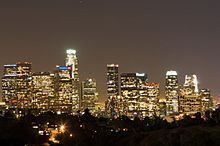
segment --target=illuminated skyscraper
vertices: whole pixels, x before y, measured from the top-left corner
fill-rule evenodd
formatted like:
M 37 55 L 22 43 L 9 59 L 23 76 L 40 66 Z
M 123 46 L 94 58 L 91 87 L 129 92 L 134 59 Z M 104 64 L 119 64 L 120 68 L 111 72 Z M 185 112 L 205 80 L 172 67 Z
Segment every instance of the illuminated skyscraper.
M 200 91 L 201 105 L 201 112 L 204 114 L 206 110 L 208 110 L 212 107 L 212 103 L 211 94 L 209 89 L 201 89 Z
M 116 64 L 108 64 L 107 67 L 107 93 L 106 110 L 107 113 L 106 114 L 110 117 L 115 117 L 117 116 L 115 110 L 116 110 L 115 107 L 116 102 L 115 100 L 119 95 L 119 83 L 118 70 L 119 66 Z
M 53 110 L 52 109 L 54 105 L 55 96 L 54 87 L 54 74 L 47 72 L 36 72 L 32 74 L 32 78 L 33 88 L 32 93 L 33 91 L 32 107 L 33 109 L 37 109 L 40 112 L 45 112 L 51 110 Z
M 168 115 L 178 113 L 178 102 L 179 90 L 178 81 L 177 72 L 175 71 L 167 71 L 166 76 L 165 90 L 166 100 L 166 115 Z
M 57 70 L 55 72 L 55 98 L 54 103 L 53 110 L 58 113 L 67 113 L 71 114 L 73 112 L 77 112 L 78 109 L 79 111 L 79 102 L 78 98 L 75 98 L 73 82 L 72 83 L 71 72 L 72 72 L 71 67 L 65 66 L 57 66 Z
M 119 66 L 116 64 L 108 64 L 107 67 L 107 94 L 108 98 L 112 97 L 113 96 L 118 96 L 119 94 L 119 85 L 118 70 Z
M 25 62 L 18 62 L 18 63 L 4 66 L 4 74 L 2 80 L 2 86 L 3 94 L 3 98 L 6 103 L 6 107 L 9 109 L 24 109 L 31 108 L 32 94 L 32 90 L 31 92 L 32 86 L 31 67 L 31 63 Z
M 32 84 L 31 84 L 32 79 L 31 74 L 31 63 L 25 62 L 18 62 L 17 65 L 17 77 L 16 81 L 17 85 L 17 91 L 18 105 L 17 103 L 18 108 L 30 108 L 31 106 L 32 94 L 31 90 Z
M 159 114 L 160 112 L 159 116 L 162 118 L 164 118 L 166 115 L 166 100 L 164 99 L 159 99 Z
M 121 77 L 121 95 L 124 99 L 126 103 L 126 107 L 125 112 L 128 117 L 132 119 L 134 119 L 134 117 L 140 117 L 142 113 L 140 113 L 140 97 L 148 94 L 145 92 L 144 94 L 143 87 L 146 83 L 147 85 L 147 78 L 146 74 L 142 73 L 122 73 L 120 79 Z M 143 103 L 143 98 L 142 101 Z M 146 96 L 145 98 L 147 98 Z M 143 108 L 142 110 L 144 110 Z
M 96 82 L 94 79 L 88 79 L 82 82 L 82 90 L 81 88 L 82 93 L 81 106 L 81 110 L 84 111 L 87 107 L 93 115 L 94 111 L 95 113 L 95 105 L 98 101 L 98 95 L 97 91 Z
M 180 110 L 180 112 L 184 113 L 193 114 L 197 112 L 201 112 L 201 97 L 199 96 L 198 83 L 197 76 L 195 75 L 190 76 L 186 75 L 185 78 L 185 82 L 183 86 L 180 91 L 181 95 L 179 98 Z
M 159 86 L 161 86 L 157 83 L 147 83 L 149 84 L 145 84 L 143 89 L 145 90 L 147 94 L 146 95 L 148 96 L 140 96 L 139 102 L 140 104 L 139 110 L 142 116 L 142 118 L 145 118 L 147 116 L 149 117 L 158 116 L 160 115 L 159 106 Z
M 79 93 L 80 85 L 79 81 L 78 64 L 78 59 L 76 50 L 72 49 L 67 49 L 66 52 L 67 56 L 66 57 L 66 65 L 71 71 L 71 75 L 70 77 L 72 81 L 73 91 L 73 113 L 76 114 L 79 109 L 80 96 Z
M 184 86 L 186 89 L 190 89 L 189 90 L 185 92 L 189 92 L 189 94 L 193 93 L 198 94 L 199 90 L 198 87 L 198 83 L 197 76 L 195 75 L 190 75 L 192 76 L 186 75 L 185 77 L 185 81 Z
M 6 64 L 8 65 L 4 65 L 4 71 L 2 79 L 2 88 L 3 100 L 6 104 L 6 106 L 8 109 L 11 108 L 17 108 L 18 101 L 17 96 L 17 87 L 16 83 L 17 75 L 17 65 L 15 64 Z
M 67 56 L 66 57 L 66 65 L 64 66 L 57 66 L 54 77 L 55 77 L 55 97 L 54 104 L 52 109 L 56 112 L 59 113 L 63 113 L 76 114 L 79 109 L 79 82 L 78 65 L 78 61 L 76 53 L 76 50 L 72 49 L 67 49 L 66 52 Z
M 76 54 L 76 50 L 72 49 L 67 49 L 66 52 L 67 56 L 66 57 L 66 66 L 72 67 L 71 68 L 71 78 L 75 81 L 79 81 L 78 66 L 78 59 Z

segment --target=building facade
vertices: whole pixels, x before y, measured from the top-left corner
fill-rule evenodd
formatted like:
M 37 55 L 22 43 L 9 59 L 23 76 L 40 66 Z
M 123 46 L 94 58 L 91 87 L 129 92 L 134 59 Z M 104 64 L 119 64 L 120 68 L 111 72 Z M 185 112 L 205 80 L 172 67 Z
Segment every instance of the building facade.
M 16 109 L 17 107 L 18 102 L 17 93 L 17 81 L 16 83 L 17 77 L 17 65 L 15 64 L 6 64 L 8 65 L 4 65 L 4 70 L 2 80 L 2 88 L 3 100 L 6 104 L 6 108 L 8 109 L 12 108 Z
M 209 89 L 200 89 L 200 93 L 198 94 L 200 94 L 201 104 L 201 111 L 204 115 L 205 113 L 205 111 L 209 110 L 213 106 L 211 97 L 211 93 Z
M 175 114 L 179 112 L 178 108 L 179 104 L 178 101 L 179 93 L 178 76 L 176 71 L 167 71 L 166 76 L 165 88 L 166 104 L 166 115 L 170 115 Z
M 55 96 L 54 105 L 52 109 L 59 114 L 60 113 L 72 113 L 75 109 L 79 110 L 79 103 L 78 99 L 74 98 L 74 91 L 73 82 L 71 76 L 71 71 L 72 73 L 71 67 L 65 66 L 57 66 L 57 68 L 55 72 Z
M 142 113 L 141 111 L 140 113 L 140 101 L 141 95 L 144 99 L 143 95 L 144 97 L 146 94 L 143 87 L 148 82 L 147 75 L 144 73 L 122 73 L 120 77 L 121 83 L 121 95 L 126 103 L 125 113 L 129 118 L 133 119 L 136 117 L 140 117 Z M 144 112 L 144 110 L 142 107 L 142 111 Z M 141 99 L 142 101 L 143 103 L 143 99 Z
M 201 98 L 199 94 L 198 83 L 197 76 L 195 75 L 186 75 L 185 78 L 185 82 L 183 86 L 180 91 L 179 104 L 179 110 L 181 113 L 192 114 L 196 113 L 197 112 L 201 112 Z
M 3 99 L 6 104 L 6 108 L 13 111 L 17 116 L 24 115 L 26 110 L 31 108 L 32 94 L 32 88 L 31 63 L 27 62 L 19 62 L 15 64 L 12 64 L 4 65 L 4 73 L 2 79 L 2 89 Z
M 96 111 L 95 106 L 98 101 L 98 94 L 97 90 L 96 81 L 93 79 L 88 79 L 84 81 L 82 81 L 81 90 L 82 94 L 81 92 L 81 108 L 80 108 L 83 112 L 86 108 L 87 110 L 88 108 L 93 115 Z
M 107 100 L 105 104 L 106 112 L 107 117 L 111 117 L 112 118 L 118 116 L 116 115 L 115 106 L 118 103 L 114 103 L 118 101 L 115 100 L 118 99 L 119 93 L 119 75 L 118 71 L 119 69 L 119 65 L 117 64 L 107 64 Z
M 159 89 L 160 85 L 157 83 L 149 83 L 145 85 L 145 88 L 147 92 L 147 96 L 145 97 L 144 95 L 146 105 L 144 106 L 140 106 L 140 109 L 139 109 L 141 113 L 142 117 L 142 118 L 149 117 L 158 116 L 160 115 L 159 104 Z M 140 98 L 139 102 L 141 103 L 142 99 L 141 101 L 142 97 L 141 99 L 142 96 L 140 96 Z
M 118 96 L 119 94 L 119 72 L 118 74 L 119 65 L 115 64 L 108 64 L 107 67 L 107 97 L 109 98 L 114 96 Z
M 53 109 L 55 97 L 55 93 L 54 88 L 55 90 L 54 81 L 54 74 L 53 74 L 49 72 L 36 72 L 32 74 L 32 83 L 33 87 L 32 92 L 33 96 L 32 103 L 32 108 L 39 111 L 40 113 L 45 112 L 46 112 Z
M 80 88 L 79 77 L 78 60 L 77 53 L 75 49 L 67 49 L 66 52 L 66 65 L 69 69 L 70 67 L 71 72 L 71 76 L 70 77 L 72 82 L 73 94 L 72 92 L 73 96 L 73 101 L 72 99 L 73 103 L 73 114 L 77 114 L 78 109 L 79 111 L 80 95 L 80 91 L 79 93 Z

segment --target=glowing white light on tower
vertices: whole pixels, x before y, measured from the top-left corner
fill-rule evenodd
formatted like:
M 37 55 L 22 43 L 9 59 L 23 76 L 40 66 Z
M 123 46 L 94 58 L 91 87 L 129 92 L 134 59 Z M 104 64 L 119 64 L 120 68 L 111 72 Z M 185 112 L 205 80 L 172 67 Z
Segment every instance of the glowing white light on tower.
M 177 76 L 177 72 L 175 71 L 170 70 L 172 71 L 167 71 L 166 76 Z
M 66 52 L 68 54 L 76 54 L 76 50 L 72 49 L 67 49 Z
M 145 73 L 136 73 L 136 76 L 145 76 Z
M 74 77 L 75 79 L 75 74 L 77 63 L 77 61 L 76 50 L 72 49 L 67 49 L 66 52 L 67 55 L 66 60 L 66 66 L 70 66 L 72 71 L 71 75 L 73 79 Z
M 198 93 L 199 92 L 198 87 L 198 83 L 197 76 L 195 75 L 193 75 L 193 81 L 195 88 L 194 92 Z
M 185 77 L 185 81 L 184 86 L 193 86 L 194 88 L 194 92 L 197 93 L 199 92 L 198 86 L 198 82 L 197 77 L 195 74 L 191 76 L 186 75 Z

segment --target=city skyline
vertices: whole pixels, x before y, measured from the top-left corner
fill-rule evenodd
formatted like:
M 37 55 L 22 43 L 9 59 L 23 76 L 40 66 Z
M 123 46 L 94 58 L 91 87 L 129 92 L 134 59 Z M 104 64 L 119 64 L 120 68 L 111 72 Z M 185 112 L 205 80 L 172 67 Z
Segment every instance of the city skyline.
M 146 75 L 147 76 L 147 80 L 149 80 L 148 75 L 147 73 L 139 72 L 126 72 L 128 73 L 123 72 L 119 72 L 120 68 L 118 64 L 107 64 L 107 68 L 112 67 L 117 67 L 118 84 L 121 84 L 120 83 L 120 79 L 122 75 L 123 77 L 123 74 L 134 74 L 139 75 L 139 73 L 142 77 L 142 75 Z M 67 67 L 68 65 L 68 63 L 65 64 L 67 65 L 67 66 L 61 65 L 56 65 L 56 66 L 53 70 L 45 71 L 33 71 L 30 73 L 34 75 L 33 76 L 36 74 L 48 73 L 49 74 L 54 74 L 54 71 L 55 73 L 57 69 L 61 69 L 62 71 L 63 67 L 65 70 Z M 164 87 L 160 88 L 159 96 L 163 98 L 167 97 L 166 96 L 166 91 L 165 93 L 166 85 L 164 82 Z M 106 90 L 106 93 L 103 99 L 103 94 L 101 97 L 100 95 L 98 101 L 104 102 L 109 98 L 108 95 L 108 85 L 105 90 Z M 30 62 L 18 62 L 15 64 L 7 64 L 3 66 L 6 67 L 12 67 L 17 64 L 23 63 L 32 65 L 31 68 L 33 68 L 33 64 Z M 171 72 L 175 74 L 177 76 L 178 80 L 182 80 L 178 78 L 180 77 L 179 76 L 177 71 L 169 70 L 168 69 L 166 75 L 164 79 L 166 80 L 166 76 Z M 186 79 L 188 75 L 185 75 L 185 81 L 177 83 L 180 85 L 178 86 L 185 86 L 186 82 Z M 66 54 L 68 57 L 68 51 L 71 50 L 75 51 L 74 54 L 78 54 L 77 53 L 75 49 L 67 48 L 66 49 Z M 200 88 L 198 81 L 196 77 L 196 89 L 198 93 L 198 88 Z M 88 77 L 84 78 L 86 79 L 80 79 L 80 84 L 81 83 L 85 81 L 85 80 L 92 79 Z M 118 89 L 116 93 L 120 94 L 119 93 L 120 85 L 118 85 Z M 77 72 L 76 74 L 77 76 L 76 81 L 79 80 L 78 78 L 79 76 Z M 71 73 L 70 76 L 74 77 L 73 73 Z M 78 72 L 78 65 L 75 67 L 77 67 L 76 69 Z M 106 82 L 107 86 L 109 81 L 107 81 L 106 79 L 107 83 Z M 68 62 L 68 59 L 66 59 L 66 63 L 67 62 Z M 203 89 L 206 87 L 202 87 L 201 89 Z M 197 75 L 193 75 L 191 76 L 195 76 Z M 154 81 L 151 82 L 155 83 Z M 216 100 L 215 96 L 214 99 Z M 161 82 L 158 83 L 161 84 Z M 107 70 L 106 73 L 108 72 Z M 209 88 L 208 90 L 210 90 Z M 163 83 L 162 84 L 163 86 Z
M 179 77 L 179 83 L 183 84 L 185 74 L 197 74 L 200 88 L 209 88 L 213 96 L 217 98 L 219 93 L 218 85 L 220 81 L 218 78 L 220 71 L 216 65 L 220 45 L 218 41 L 220 29 L 218 25 L 220 21 L 217 19 L 219 15 L 218 2 L 202 2 L 198 3 L 192 2 L 147 2 L 142 1 L 138 2 L 126 1 L 109 2 L 97 1 L 75 1 L 73 2 L 67 1 L 30 2 L 26 0 L 12 3 L 8 2 L 3 2 L 0 7 L 2 22 L 0 26 L 1 33 L 0 37 L 2 41 L 0 45 L 1 51 L 0 73 L 3 74 L 3 65 L 13 63 L 19 61 L 28 61 L 32 62 L 34 72 L 45 71 L 52 71 L 56 65 L 65 64 L 65 48 L 72 48 L 77 49 L 79 66 L 79 77 L 81 81 L 87 78 L 96 78 L 98 90 L 104 101 L 106 98 L 106 64 L 114 63 L 119 65 L 119 73 L 130 72 L 143 72 L 147 74 L 150 82 L 156 82 L 161 84 L 160 88 L 165 89 L 165 75 L 167 70 L 177 70 Z

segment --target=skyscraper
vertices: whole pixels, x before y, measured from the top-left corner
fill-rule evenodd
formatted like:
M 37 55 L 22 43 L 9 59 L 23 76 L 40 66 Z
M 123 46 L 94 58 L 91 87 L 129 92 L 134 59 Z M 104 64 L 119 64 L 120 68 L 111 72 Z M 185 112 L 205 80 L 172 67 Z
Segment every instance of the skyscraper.
M 71 75 L 70 77 L 72 81 L 73 91 L 73 113 L 76 114 L 79 109 L 80 97 L 79 93 L 80 85 L 79 80 L 78 63 L 78 59 L 76 50 L 72 49 L 67 49 L 66 52 L 66 66 L 68 66 L 68 67 L 71 71 Z
M 125 112 L 128 117 L 132 119 L 133 119 L 136 117 L 141 117 L 140 106 L 140 97 L 143 96 L 144 96 L 143 87 L 148 82 L 147 75 L 144 73 L 122 73 L 120 78 L 121 80 L 121 95 L 125 101 L 126 103 L 126 107 Z M 146 98 L 148 97 L 144 97 L 142 98 Z M 147 95 L 146 93 L 145 95 Z
M 118 70 L 119 66 L 116 64 L 108 64 L 107 67 L 107 97 L 109 98 L 113 96 L 118 96 L 119 94 L 119 83 Z
M 62 113 L 76 114 L 79 109 L 79 83 L 78 64 L 78 60 L 76 52 L 76 50 L 72 49 L 67 49 L 66 52 L 66 57 L 65 66 L 60 66 L 58 65 L 54 75 L 55 79 L 55 96 L 53 108 L 52 108 L 55 112 Z
M 198 84 L 197 76 L 193 74 L 194 75 L 187 75 L 185 76 L 185 80 L 184 85 L 185 89 L 188 89 L 188 91 L 185 91 L 189 94 L 193 94 L 192 93 L 198 94 L 199 93 Z
M 71 71 L 72 73 L 71 67 L 65 66 L 57 66 L 57 68 L 55 72 L 55 98 L 53 108 L 52 108 L 55 112 L 60 113 L 67 113 L 71 114 L 74 110 L 76 112 L 78 109 L 79 111 L 79 105 L 78 98 L 75 98 L 74 95 L 74 88 L 71 76 Z
M 107 116 L 112 117 L 118 116 L 116 115 L 115 106 L 115 105 L 117 101 L 114 100 L 119 98 L 117 98 L 119 95 L 119 81 L 118 68 L 119 68 L 118 64 L 107 64 L 107 99 L 105 109 L 106 107 Z
M 4 65 L 4 71 L 2 79 L 2 88 L 3 100 L 6 104 L 6 108 L 10 109 L 13 108 L 17 108 L 18 101 L 17 96 L 17 81 L 16 83 L 17 75 L 17 65 L 15 64 L 6 64 L 8 65 Z
M 167 71 L 166 76 L 165 88 L 166 104 L 166 115 L 168 115 L 178 113 L 178 102 L 179 90 L 178 79 L 177 72 L 175 71 Z
M 93 79 L 88 79 L 84 81 L 82 81 L 81 89 L 82 87 L 81 92 L 82 92 L 81 96 L 82 94 L 81 105 L 81 109 L 82 111 L 86 109 L 87 107 L 93 115 L 94 111 L 95 113 L 95 104 L 97 103 L 98 99 L 98 94 L 96 85 L 96 81 Z
M 76 50 L 72 49 L 67 49 L 66 52 L 67 56 L 66 57 L 66 66 L 72 67 L 71 68 L 71 78 L 75 81 L 79 81 L 78 66 L 78 59 L 76 54 Z
M 184 113 L 193 114 L 197 112 L 201 112 L 201 97 L 199 95 L 198 83 L 197 76 L 195 75 L 186 75 L 185 78 L 185 82 L 183 86 L 180 90 L 181 96 L 180 94 L 179 101 L 179 109 L 181 113 Z
M 44 112 L 51 110 L 53 110 L 52 109 L 54 105 L 55 92 L 54 91 L 54 74 L 47 72 L 36 72 L 32 74 L 32 80 L 33 88 L 32 93 L 33 97 L 32 102 L 32 108 L 35 109 L 41 113 Z
M 2 84 L 3 98 L 6 103 L 6 107 L 9 109 L 13 109 L 17 112 L 21 109 L 26 109 L 31 108 L 32 94 L 31 88 L 32 89 L 31 63 L 27 62 L 19 62 L 15 64 L 4 65 L 4 74 L 2 80 Z M 18 112 L 22 115 L 23 114 L 22 112 Z
M 206 110 L 208 110 L 212 107 L 212 103 L 211 94 L 209 89 L 201 89 L 200 91 L 201 105 L 201 112 L 204 114 Z
M 157 83 L 148 83 L 147 85 L 146 83 L 144 88 L 147 92 L 146 91 L 147 95 L 148 96 L 144 96 L 146 105 L 141 107 L 140 109 L 140 113 L 142 113 L 142 118 L 145 118 L 147 116 L 149 117 L 158 116 L 160 115 L 159 106 L 159 89 L 160 85 Z M 140 102 L 141 104 L 141 99 L 144 99 L 142 98 L 141 97 L 143 96 L 140 96 Z M 142 102 L 143 104 L 143 101 Z
M 31 63 L 27 62 L 18 62 L 17 65 L 17 81 L 16 79 L 17 85 L 17 92 L 18 104 L 18 108 L 30 108 L 31 104 L 32 97 L 31 86 L 32 88 L 31 80 L 32 82 L 31 71 Z

